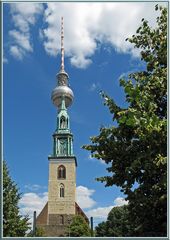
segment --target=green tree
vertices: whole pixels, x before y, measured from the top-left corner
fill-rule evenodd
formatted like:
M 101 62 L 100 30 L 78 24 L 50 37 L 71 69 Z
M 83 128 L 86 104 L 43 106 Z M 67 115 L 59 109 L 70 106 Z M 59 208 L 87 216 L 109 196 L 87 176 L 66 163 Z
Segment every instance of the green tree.
M 70 225 L 67 230 L 67 234 L 72 237 L 81 237 L 90 236 L 90 229 L 87 223 L 83 217 L 79 215 L 77 215 L 73 217 Z
M 127 237 L 131 235 L 131 225 L 129 222 L 128 217 L 129 219 L 129 213 L 128 208 L 125 204 L 124 206 L 113 207 L 111 211 L 109 213 L 107 219 L 107 221 L 105 222 L 100 223 L 97 227 L 96 225 L 96 237 Z
M 134 226 L 132 236 L 166 236 L 167 232 L 167 8 L 156 5 L 155 10 L 160 11 L 160 15 L 156 18 L 157 24 L 156 28 L 151 28 L 146 20 L 142 19 L 142 23 L 133 36 L 127 40 L 140 50 L 141 56 L 141 60 L 145 62 L 146 68 L 145 70 L 132 73 L 128 75 L 128 79 L 121 79 L 120 84 L 124 89 L 126 100 L 128 104 L 128 108 L 123 108 L 117 105 L 107 94 L 103 93 L 104 103 L 113 115 L 113 119 L 118 125 L 110 127 L 101 127 L 99 136 L 91 137 L 91 144 L 82 147 L 92 152 L 91 153 L 93 157 L 104 160 L 109 165 L 107 169 L 109 176 L 100 177 L 96 180 L 107 183 L 105 186 L 111 186 L 114 184 L 120 187 L 122 192 L 127 195 L 127 200 L 129 200 L 128 208 L 130 213 L 130 219 Z
M 21 197 L 21 194 L 19 194 L 18 188 L 16 184 L 12 180 L 9 174 L 9 171 L 5 161 L 3 163 L 3 236 L 6 237 L 20 237 L 25 236 L 26 232 L 30 227 L 29 226 L 28 220 L 29 220 L 28 216 L 24 216 L 24 217 L 20 215 L 19 210 L 18 203 Z
M 104 222 L 99 223 L 95 228 L 95 237 L 106 237 L 107 235 L 107 226 L 106 222 L 102 221 Z

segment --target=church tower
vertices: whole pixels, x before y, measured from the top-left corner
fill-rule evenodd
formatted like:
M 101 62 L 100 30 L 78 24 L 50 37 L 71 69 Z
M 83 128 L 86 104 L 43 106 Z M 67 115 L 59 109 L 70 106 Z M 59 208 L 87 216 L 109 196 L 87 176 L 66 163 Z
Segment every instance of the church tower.
M 70 121 L 67 108 L 71 106 L 74 96 L 72 91 L 68 84 L 69 75 L 65 72 L 64 63 L 64 34 L 63 17 L 61 20 L 61 66 L 58 74 L 57 75 L 57 85 L 52 92 L 51 97 L 53 103 L 57 108 L 58 110 L 56 122 L 56 129 L 53 135 L 53 149 L 52 154 L 48 156 L 49 164 L 49 171 L 48 194 L 48 202 L 43 209 L 37 218 L 37 226 L 43 228 L 45 232 L 45 236 L 67 236 L 68 227 L 74 215 L 82 215 L 88 224 L 88 219 L 84 213 L 75 201 L 76 189 L 76 172 L 77 162 L 73 152 L 73 135 L 70 128 Z
M 49 177 L 48 200 L 48 220 L 50 225 L 52 224 L 65 225 L 74 214 L 75 216 L 75 202 L 76 180 L 76 158 L 73 153 L 73 136 L 70 129 L 70 122 L 68 113 L 67 109 L 72 103 L 74 96 L 72 90 L 68 86 L 68 81 L 69 77 L 64 68 L 64 44 L 63 19 L 62 17 L 61 30 L 61 67 L 59 72 L 57 75 L 58 85 L 52 92 L 52 100 L 54 104 L 58 109 L 56 129 L 53 135 L 53 151 L 52 155 L 48 157 L 49 161 Z

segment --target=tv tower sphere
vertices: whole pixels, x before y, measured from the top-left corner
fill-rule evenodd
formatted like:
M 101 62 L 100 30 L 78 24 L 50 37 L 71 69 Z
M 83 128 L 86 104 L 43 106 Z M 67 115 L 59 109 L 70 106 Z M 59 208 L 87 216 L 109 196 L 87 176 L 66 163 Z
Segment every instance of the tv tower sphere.
M 51 98 L 52 100 L 54 105 L 58 108 L 60 108 L 63 96 L 65 99 L 65 106 L 68 108 L 72 104 L 74 96 L 73 91 L 66 85 L 59 85 L 52 91 Z
M 61 67 L 59 73 L 57 74 L 58 86 L 54 88 L 53 92 L 52 90 L 51 98 L 54 104 L 57 108 L 60 108 L 63 97 L 64 97 L 65 101 L 65 106 L 68 107 L 72 104 L 74 96 L 74 95 L 71 89 L 69 88 L 68 83 L 68 79 L 69 77 L 67 73 L 65 72 L 64 67 L 64 21 L 62 16 L 61 23 Z

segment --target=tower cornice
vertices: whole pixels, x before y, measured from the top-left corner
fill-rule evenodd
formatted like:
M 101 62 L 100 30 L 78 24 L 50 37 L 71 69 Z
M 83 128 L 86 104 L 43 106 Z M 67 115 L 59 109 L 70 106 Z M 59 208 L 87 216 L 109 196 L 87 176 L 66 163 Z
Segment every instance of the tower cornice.
M 65 162 L 73 162 L 74 161 L 77 168 L 77 160 L 75 156 L 74 155 L 72 156 L 68 156 L 67 158 L 64 156 L 53 156 L 49 155 L 48 158 L 49 161 L 53 163 L 54 163 L 58 162 L 56 161 L 64 163 Z

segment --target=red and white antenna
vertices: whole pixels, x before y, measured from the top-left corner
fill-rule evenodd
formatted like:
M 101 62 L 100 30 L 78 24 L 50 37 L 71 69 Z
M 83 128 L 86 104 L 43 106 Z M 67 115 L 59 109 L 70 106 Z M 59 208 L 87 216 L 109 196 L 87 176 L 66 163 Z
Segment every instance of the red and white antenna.
M 65 18 L 61 17 L 61 71 L 64 71 L 64 19 Z

